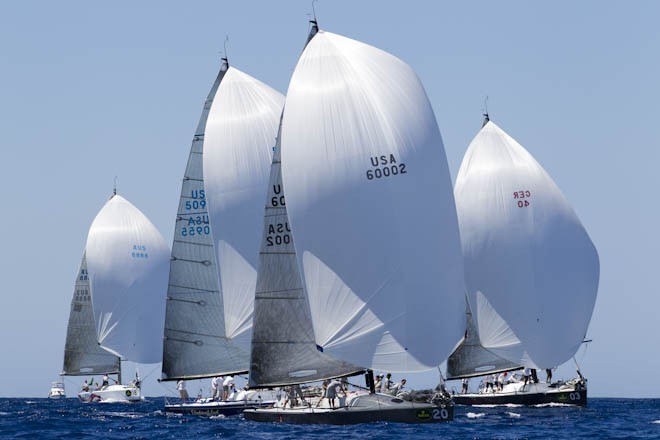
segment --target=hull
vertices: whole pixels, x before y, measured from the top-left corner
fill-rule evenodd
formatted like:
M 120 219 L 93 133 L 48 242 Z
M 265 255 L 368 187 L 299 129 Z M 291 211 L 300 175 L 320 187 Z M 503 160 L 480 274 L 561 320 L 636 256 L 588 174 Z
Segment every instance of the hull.
M 51 391 L 48 396 L 48 398 L 53 399 L 59 399 L 67 397 L 63 391 L 55 390 L 57 391 Z
M 165 408 L 166 412 L 172 413 L 207 416 L 221 415 L 226 416 L 232 416 L 242 414 L 244 410 L 248 409 L 263 408 L 270 408 L 277 402 L 277 398 L 280 392 L 272 390 L 258 391 L 251 391 L 240 391 L 234 396 L 230 396 L 229 400 L 223 401 L 216 401 L 209 399 L 199 399 L 195 402 L 175 404 L 170 404 L 166 402 Z
M 141 389 L 134 385 L 125 385 L 115 384 L 98 390 L 90 391 L 83 391 L 78 394 L 78 397 L 81 402 L 88 403 L 94 402 L 117 403 L 133 403 L 143 401 L 144 398 L 141 394 Z
M 335 408 L 317 408 L 313 407 L 293 408 L 277 408 L 245 410 L 244 415 L 246 419 L 259 422 L 272 422 L 296 424 L 321 424 L 342 425 L 381 422 L 408 423 L 430 423 L 447 422 L 453 420 L 454 408 L 452 403 L 437 404 L 412 402 L 389 396 L 372 394 L 356 398 L 346 406 Z
M 274 405 L 275 401 L 249 402 L 244 401 L 232 402 L 216 402 L 199 403 L 197 402 L 192 403 L 172 404 L 165 405 L 166 412 L 173 413 L 193 415 L 208 416 L 222 415 L 227 416 L 233 416 L 242 414 L 244 410 L 248 409 L 263 408 L 268 408 Z
M 523 405 L 562 404 L 580 406 L 587 406 L 587 387 L 579 384 L 558 386 L 553 387 L 545 384 L 533 384 L 527 386 L 525 390 L 519 389 L 508 390 L 506 387 L 503 391 L 495 392 L 457 394 L 453 396 L 454 402 L 459 405 L 504 405 L 508 404 Z

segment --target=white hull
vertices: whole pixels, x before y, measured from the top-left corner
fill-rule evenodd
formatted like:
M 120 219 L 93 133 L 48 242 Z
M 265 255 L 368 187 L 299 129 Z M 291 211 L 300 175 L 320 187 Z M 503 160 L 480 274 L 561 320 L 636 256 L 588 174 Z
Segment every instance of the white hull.
M 64 384 L 61 382 L 53 382 L 50 390 L 47 398 L 54 399 L 66 398 L 66 392 L 65 394 Z
M 93 402 L 118 403 L 129 403 L 142 401 L 144 398 L 141 393 L 141 389 L 134 385 L 129 385 L 113 384 L 98 390 L 88 391 L 82 391 L 77 395 L 81 401 L 86 403 Z
M 332 409 L 327 403 L 327 399 L 322 400 L 319 406 L 314 405 L 289 408 L 284 408 L 280 406 L 266 409 L 249 409 L 244 412 L 245 417 L 249 420 L 264 422 L 276 422 L 300 424 L 350 424 L 380 422 L 419 423 L 445 422 L 453 419 L 453 405 L 445 401 L 436 403 L 426 403 L 406 401 L 390 395 L 378 394 L 355 393 L 348 396 L 336 399 L 336 406 Z
M 586 383 L 578 379 L 551 384 L 543 383 L 529 383 L 523 386 L 523 382 L 517 382 L 505 385 L 502 390 L 490 391 L 482 391 L 478 393 L 468 393 L 453 395 L 455 404 L 470 405 L 495 405 L 512 404 L 527 405 L 560 404 L 584 406 L 587 402 L 587 392 Z

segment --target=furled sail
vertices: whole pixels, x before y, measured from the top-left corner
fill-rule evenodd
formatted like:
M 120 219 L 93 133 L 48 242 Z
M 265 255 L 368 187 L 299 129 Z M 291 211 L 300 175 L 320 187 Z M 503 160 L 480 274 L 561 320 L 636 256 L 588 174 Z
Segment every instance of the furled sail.
M 141 363 L 155 363 L 161 361 L 163 324 L 167 283 L 169 249 L 162 236 L 145 215 L 120 195 L 114 195 L 98 213 L 89 230 L 86 247 L 86 255 L 98 341 L 102 347 L 126 360 Z
M 451 182 L 441 137 L 430 103 L 418 78 L 408 65 L 382 50 L 329 32 L 319 31 L 308 44 L 297 64 L 289 86 L 282 126 L 282 175 L 291 226 L 296 236 L 296 251 L 308 295 L 317 344 L 328 354 L 356 365 L 389 371 L 419 371 L 434 368 L 444 361 L 464 333 L 464 280 L 456 213 Z
M 523 368 L 521 366 L 498 355 L 483 347 L 480 340 L 476 324 L 474 322 L 474 317 L 466 300 L 466 311 L 467 327 L 465 333 L 464 339 L 449 357 L 447 361 L 447 380 L 478 376 Z
M 250 372 L 250 386 L 266 387 L 308 382 L 359 372 L 365 370 L 333 358 L 319 351 L 312 326 L 310 310 L 298 267 L 292 233 L 289 223 L 281 175 L 280 138 L 279 133 L 273 157 L 266 201 L 255 301 Z
M 98 343 L 91 298 L 91 291 L 85 253 L 83 254 L 78 274 L 76 279 L 69 317 L 65 347 L 62 375 L 82 375 L 110 373 L 118 373 L 120 368 L 120 358 L 101 348 Z
M 481 308 L 483 315 L 476 318 L 481 344 L 490 351 L 515 363 L 540 368 L 550 368 L 562 364 L 573 356 L 585 337 L 597 294 L 599 275 L 599 261 L 596 249 L 572 208 L 549 175 L 523 147 L 491 121 L 485 124 L 468 148 L 457 177 L 455 193 L 464 258 L 468 299 L 471 309 Z
M 259 244 L 259 218 L 270 159 L 271 146 L 276 133 L 283 97 L 271 88 L 229 65 L 225 59 L 205 103 L 191 147 L 182 187 L 171 259 L 163 354 L 163 379 L 196 378 L 248 371 L 249 344 L 256 273 L 254 267 Z

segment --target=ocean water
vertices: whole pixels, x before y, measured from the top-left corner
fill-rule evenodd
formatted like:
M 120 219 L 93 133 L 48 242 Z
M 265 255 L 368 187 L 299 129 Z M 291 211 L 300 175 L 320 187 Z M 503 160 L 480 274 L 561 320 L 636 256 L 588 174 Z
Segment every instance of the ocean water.
M 249 422 L 240 417 L 226 418 L 170 415 L 163 410 L 164 399 L 155 397 L 139 404 L 83 404 L 74 399 L 57 400 L 20 398 L 0 399 L 0 439 L 204 439 L 229 438 L 256 439 L 347 439 L 351 438 L 370 439 L 424 439 L 435 438 L 466 439 L 660 439 L 660 399 L 590 399 L 588 408 L 562 406 L 531 407 L 509 406 L 485 407 L 456 407 L 455 420 L 449 423 L 425 425 L 411 425 L 388 423 L 379 423 L 348 426 L 303 426 Z

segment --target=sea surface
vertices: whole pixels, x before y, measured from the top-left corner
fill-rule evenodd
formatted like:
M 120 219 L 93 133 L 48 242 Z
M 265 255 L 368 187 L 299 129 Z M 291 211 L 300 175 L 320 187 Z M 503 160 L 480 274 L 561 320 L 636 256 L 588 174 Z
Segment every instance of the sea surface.
M 348 426 L 300 426 L 251 422 L 239 417 L 228 418 L 170 415 L 163 410 L 164 398 L 148 398 L 146 402 L 135 404 L 82 404 L 76 399 L 53 400 L 32 398 L 0 399 L 0 439 L 205 439 L 228 438 L 257 439 L 316 439 L 331 440 L 355 438 L 366 439 L 420 439 L 437 438 L 464 439 L 660 439 L 660 399 L 617 399 L 591 398 L 587 408 L 560 406 L 530 407 L 513 406 L 473 407 L 456 406 L 455 421 L 443 424 L 417 425 L 379 423 Z

